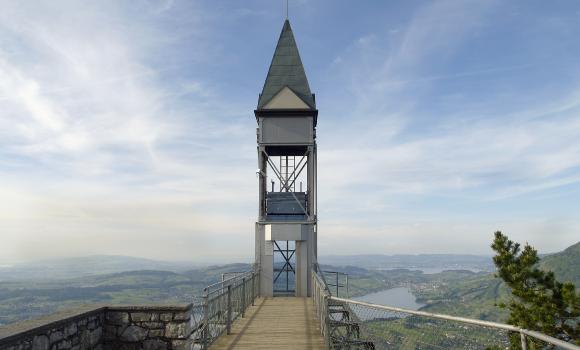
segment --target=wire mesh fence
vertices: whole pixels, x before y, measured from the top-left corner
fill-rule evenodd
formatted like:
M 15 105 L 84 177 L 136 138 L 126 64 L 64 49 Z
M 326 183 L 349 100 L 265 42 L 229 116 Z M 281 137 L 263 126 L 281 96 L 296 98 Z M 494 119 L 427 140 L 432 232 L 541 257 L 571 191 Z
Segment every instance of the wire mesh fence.
M 468 325 L 458 322 L 436 319 L 380 309 L 358 304 L 346 303 L 337 303 L 339 308 L 346 312 L 330 315 L 335 320 L 337 337 L 348 338 L 348 326 L 349 322 L 357 325 L 358 336 L 372 342 L 375 348 L 380 349 L 486 349 L 491 348 L 504 349 L 509 346 L 509 335 L 507 330 L 495 329 L 472 325 Z
M 566 341 L 554 338 L 541 333 L 520 328 L 511 325 L 426 312 L 374 304 L 337 297 L 332 291 L 340 288 L 340 281 L 335 280 L 339 275 L 333 272 L 323 273 L 315 263 L 312 270 L 311 282 L 313 287 L 312 292 L 316 308 L 317 316 L 321 324 L 321 331 L 326 343 L 326 349 L 412 349 L 416 350 L 459 349 L 521 349 L 525 350 L 554 349 L 580 350 L 578 346 Z M 331 288 L 327 282 L 330 274 L 335 282 Z
M 205 288 L 201 304 L 194 306 L 194 310 L 192 322 L 194 322 L 194 332 L 192 336 L 196 344 L 195 348 L 200 349 L 206 349 L 220 336 L 224 333 L 230 333 L 231 323 L 239 317 L 243 317 L 248 306 L 252 305 L 259 292 L 259 274 L 255 271 L 249 271 L 244 273 L 238 273 L 233 277 L 221 281 Z
M 346 299 L 331 297 L 329 301 L 330 309 L 330 349 L 473 349 L 580 349 L 574 345 L 536 332 L 520 329 L 514 326 L 484 321 L 430 313 L 372 304 Z

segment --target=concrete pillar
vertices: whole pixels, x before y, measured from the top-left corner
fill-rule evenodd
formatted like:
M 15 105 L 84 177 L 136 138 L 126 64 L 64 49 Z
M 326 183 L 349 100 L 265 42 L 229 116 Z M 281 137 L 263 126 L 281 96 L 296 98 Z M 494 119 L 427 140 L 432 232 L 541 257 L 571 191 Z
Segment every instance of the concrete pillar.
M 273 252 L 272 241 L 265 241 L 265 234 L 264 225 L 256 223 L 256 261 L 260 266 L 260 295 L 263 297 L 273 297 Z
M 309 241 L 296 241 L 296 294 L 294 294 L 298 297 L 304 297 L 308 296 L 308 282 L 309 278 L 308 257 L 308 251 Z

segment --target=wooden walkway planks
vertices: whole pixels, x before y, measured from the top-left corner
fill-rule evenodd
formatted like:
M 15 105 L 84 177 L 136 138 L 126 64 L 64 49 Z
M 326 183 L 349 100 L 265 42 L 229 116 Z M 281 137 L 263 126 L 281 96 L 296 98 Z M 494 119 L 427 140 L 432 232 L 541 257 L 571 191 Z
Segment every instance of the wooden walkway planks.
M 324 341 L 320 331 L 320 326 L 315 316 L 315 309 L 311 298 L 281 297 L 261 298 L 255 301 L 255 306 L 250 306 L 246 311 L 244 319 L 240 318 L 233 323 L 231 335 L 223 335 L 209 348 L 214 350 L 223 349 L 324 349 Z

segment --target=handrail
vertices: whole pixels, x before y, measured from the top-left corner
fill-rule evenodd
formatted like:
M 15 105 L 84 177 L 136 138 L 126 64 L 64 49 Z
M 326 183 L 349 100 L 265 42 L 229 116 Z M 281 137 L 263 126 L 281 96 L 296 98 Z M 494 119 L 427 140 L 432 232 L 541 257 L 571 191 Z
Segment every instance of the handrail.
M 223 272 L 221 275 L 221 280 L 222 282 L 226 280 L 226 276 L 231 275 L 235 276 L 234 277 L 241 274 L 247 273 L 249 271 L 231 271 L 229 272 Z
M 244 317 L 246 309 L 249 305 L 254 305 L 254 301 L 259 294 L 259 267 L 255 265 L 253 269 L 245 272 L 239 273 L 232 277 L 212 284 L 203 289 L 203 302 L 200 306 L 204 307 L 200 314 L 201 319 L 197 327 L 193 338 L 195 343 L 201 346 L 202 349 L 207 349 L 219 336 L 225 332 L 230 335 L 232 322 L 239 317 Z
M 340 288 L 345 288 L 346 292 L 346 297 L 348 298 L 350 297 L 349 290 L 349 283 L 348 274 L 344 272 L 338 271 L 334 271 L 324 270 L 323 272 L 322 270 L 322 275 L 327 274 L 336 275 L 336 283 L 326 283 L 329 288 L 330 291 L 330 287 L 336 287 L 336 294 L 335 296 L 339 297 Z M 342 285 L 339 280 L 339 276 L 344 276 L 344 281 Z
M 330 329 L 329 325 L 330 321 L 329 314 L 329 308 L 328 301 L 331 295 L 330 291 L 322 274 L 317 263 L 316 262 L 312 264 L 312 271 L 311 275 L 312 283 L 312 297 L 314 302 L 318 320 L 320 323 L 320 327 L 321 333 L 324 339 L 326 349 L 330 349 Z
M 232 277 L 209 285 L 203 289 L 204 294 L 207 296 L 223 290 L 229 285 L 233 284 L 240 281 L 244 278 L 250 276 L 254 273 L 254 270 L 249 270 L 244 272 L 239 273 Z
M 320 269 L 319 265 L 316 261 L 314 264 L 313 262 L 313 269 L 317 278 L 321 280 L 320 282 L 321 282 L 324 287 L 324 291 L 325 289 L 329 294 L 330 292 L 330 290 L 323 274 L 321 270 Z
M 330 296 L 329 300 L 359 305 L 371 308 L 380 309 L 393 312 L 397 312 L 420 316 L 447 320 L 499 329 L 515 332 L 532 337 L 569 350 L 580 350 L 580 347 L 564 341 L 535 331 L 524 329 L 516 326 L 488 321 L 453 316 L 426 312 L 376 304 Z M 522 343 L 526 342 L 522 339 Z

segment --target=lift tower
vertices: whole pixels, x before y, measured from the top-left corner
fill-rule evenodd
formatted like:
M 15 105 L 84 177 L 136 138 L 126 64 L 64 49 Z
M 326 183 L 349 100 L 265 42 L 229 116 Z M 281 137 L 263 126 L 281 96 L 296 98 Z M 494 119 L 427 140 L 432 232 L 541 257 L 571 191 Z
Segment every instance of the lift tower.
M 262 296 L 284 295 L 311 296 L 310 275 L 312 264 L 317 261 L 317 213 L 316 128 L 318 111 L 315 102 L 315 96 L 311 92 L 289 21 L 285 20 L 262 92 L 259 96 L 258 105 L 254 112 L 258 124 L 257 137 L 259 192 L 259 209 L 255 240 L 255 260 L 260 269 L 260 291 Z

